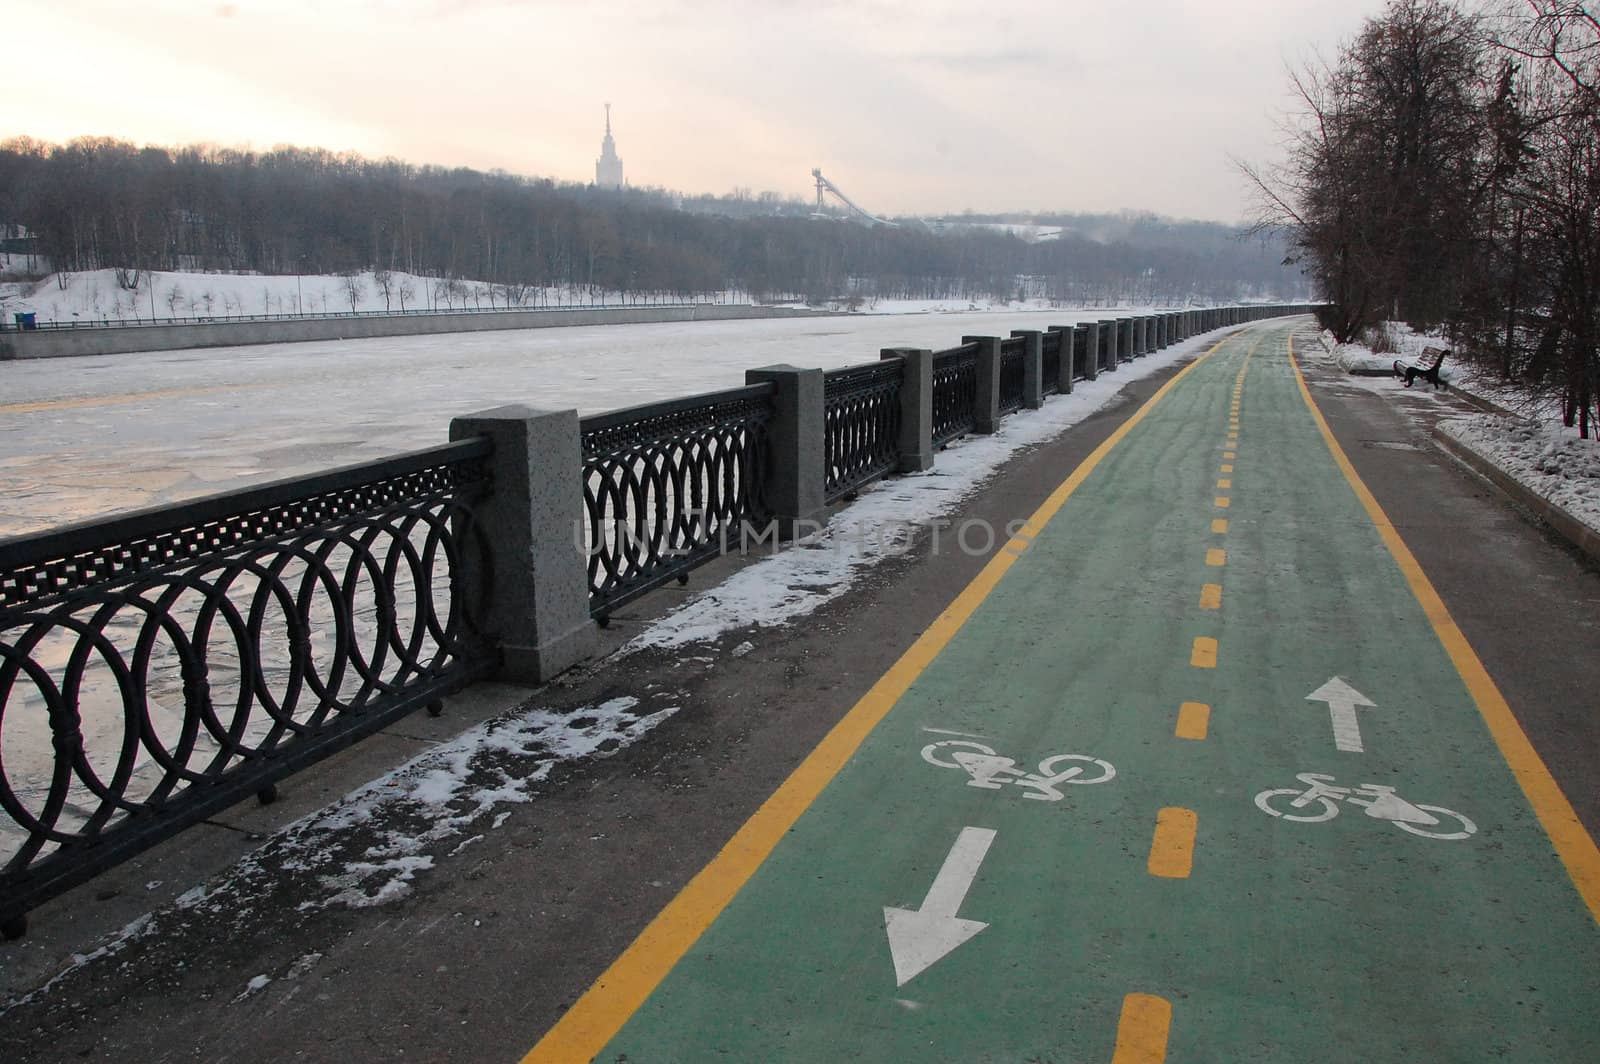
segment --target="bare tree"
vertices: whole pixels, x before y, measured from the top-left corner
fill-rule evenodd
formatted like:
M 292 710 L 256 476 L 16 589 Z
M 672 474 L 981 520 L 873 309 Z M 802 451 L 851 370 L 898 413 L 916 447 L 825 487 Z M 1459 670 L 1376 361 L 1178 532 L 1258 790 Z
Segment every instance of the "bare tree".
M 360 301 L 365 295 L 365 287 L 359 273 L 351 272 L 341 275 L 340 287 L 350 305 L 353 314 L 358 310 Z
M 373 271 L 374 283 L 383 297 L 385 304 L 385 311 L 392 310 L 391 299 L 394 291 L 395 283 L 391 270 L 379 268 Z

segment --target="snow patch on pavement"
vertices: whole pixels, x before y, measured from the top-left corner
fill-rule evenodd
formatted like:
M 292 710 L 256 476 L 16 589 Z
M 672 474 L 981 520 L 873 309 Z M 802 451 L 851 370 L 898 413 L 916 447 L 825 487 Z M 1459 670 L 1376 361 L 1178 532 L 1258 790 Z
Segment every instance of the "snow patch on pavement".
M 35 999 L 86 964 L 117 954 L 141 939 L 172 930 L 166 926 L 170 913 L 218 916 L 233 927 L 259 903 L 278 906 L 270 895 L 286 874 L 302 896 L 295 908 L 302 912 L 338 907 L 367 908 L 405 898 L 417 873 L 432 867 L 439 844 L 462 834 L 496 806 L 533 801 L 535 788 L 560 763 L 609 756 L 633 744 L 680 709 L 675 705 L 644 713 L 637 698 L 622 697 L 560 713 L 539 709 L 485 722 L 429 750 L 330 805 L 284 827 L 255 852 L 240 860 L 222 880 L 184 892 L 165 912 L 142 915 L 90 953 L 73 955 L 70 965 L 27 995 L 0 1004 L 0 1015 Z M 307 955 L 295 963 L 287 977 L 303 974 L 321 955 Z M 489 830 L 499 829 L 510 812 L 502 809 Z M 454 847 L 453 853 L 483 837 L 480 832 Z M 254 979 L 237 1001 L 261 989 Z

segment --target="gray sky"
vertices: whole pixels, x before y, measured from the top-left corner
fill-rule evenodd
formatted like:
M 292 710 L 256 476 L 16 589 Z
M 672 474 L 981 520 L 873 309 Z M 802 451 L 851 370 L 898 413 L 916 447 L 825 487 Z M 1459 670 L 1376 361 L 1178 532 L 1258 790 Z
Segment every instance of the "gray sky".
M 881 0 L 790 2 L 775 0 L 593 0 L 589 3 L 497 0 L 8 0 L 6 79 L 10 88 L 0 133 L 58 140 L 96 134 L 158 144 L 205 142 L 263 148 L 285 143 L 572 180 L 592 180 L 607 100 L 629 183 L 719 194 L 738 187 L 809 196 L 814 165 L 868 209 L 882 213 L 1028 209 L 1107 210 L 1141 207 L 1179 216 L 1237 220 L 1248 199 L 1226 156 L 1266 159 L 1275 153 L 1275 117 L 1287 104 L 1284 67 L 1318 48 L 1331 54 L 1383 0 L 1143 0 L 1139 4 L 1080 0 Z

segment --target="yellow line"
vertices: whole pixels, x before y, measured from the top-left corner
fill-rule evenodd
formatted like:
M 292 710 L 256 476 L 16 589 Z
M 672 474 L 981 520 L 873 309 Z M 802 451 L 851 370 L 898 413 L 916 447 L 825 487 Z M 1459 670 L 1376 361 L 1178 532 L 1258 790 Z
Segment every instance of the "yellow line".
M 1220 467 L 1220 473 L 1232 474 L 1234 471 L 1234 466 L 1229 463 L 1223 463 Z
M 1535 749 L 1504 698 L 1417 561 L 1338 443 L 1312 396 L 1295 358 L 1291 335 L 1288 354 L 1303 397 L 1331 453 L 1403 573 L 1411 589 L 1478 708 L 1498 746 L 1595 921 L 1600 921 L 1600 849 L 1584 828 L 1571 805 Z
M 1226 551 L 1219 548 L 1209 548 L 1206 553 L 1206 565 L 1212 567 L 1220 567 L 1225 565 L 1226 561 Z
M 1177 737 L 1190 740 L 1204 740 L 1207 736 L 1209 719 L 1211 708 L 1206 703 L 1186 702 L 1181 704 L 1175 731 Z
M 1215 638 L 1207 637 L 1196 637 L 1193 642 L 1191 657 L 1191 665 L 1200 668 L 1215 668 L 1217 664 L 1218 642 Z
M 1230 490 L 1232 486 L 1231 478 L 1220 478 L 1216 483 L 1216 487 L 1221 490 Z
M 1236 459 L 1237 455 L 1236 451 L 1232 450 L 1225 450 L 1223 456 L 1226 459 L 1231 460 Z
M 1217 508 L 1228 508 L 1230 505 L 1230 501 L 1229 497 L 1223 496 L 1219 496 L 1214 499 L 1214 506 Z
M 1220 584 L 1207 583 L 1202 586 L 1199 604 L 1201 609 L 1220 609 L 1222 600 L 1222 588 Z
M 1179 807 L 1166 807 L 1159 811 L 1147 865 L 1149 874 L 1164 878 L 1188 878 L 1192 871 L 1194 845 L 1197 827 L 1197 814 L 1191 810 Z
M 1227 519 L 1223 518 L 1217 518 L 1212 520 L 1211 525 L 1211 532 L 1219 534 L 1224 534 L 1228 531 L 1229 523 Z
M 1163 1064 L 1166 1058 L 1172 1010 L 1170 1002 L 1157 996 L 1144 994 L 1130 994 L 1125 997 L 1119 1022 L 1117 1039 L 1112 1064 Z
M 957 633 L 1017 559 L 1017 555 L 1002 549 L 857 703 L 727 843 L 641 933 L 523 1059 L 523 1064 L 565 1064 L 592 1059 L 609 1042 L 715 919 L 909 687 Z M 1027 520 L 1011 543 L 1034 538 L 1101 462 L 1172 389 L 1231 337 L 1225 338 L 1177 374 L 1095 449 Z

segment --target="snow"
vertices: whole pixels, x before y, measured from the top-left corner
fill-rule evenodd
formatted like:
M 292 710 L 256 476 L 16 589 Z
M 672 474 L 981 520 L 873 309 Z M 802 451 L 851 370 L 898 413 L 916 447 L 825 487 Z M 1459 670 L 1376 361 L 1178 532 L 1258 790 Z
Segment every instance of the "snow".
M 360 909 L 389 903 L 409 895 L 416 874 L 434 866 L 435 855 L 498 807 L 533 801 L 536 787 L 558 765 L 588 758 L 605 758 L 633 744 L 680 710 L 675 704 L 646 709 L 637 698 L 625 696 L 563 712 L 535 709 L 487 721 L 427 750 L 387 774 L 346 794 L 338 801 L 283 828 L 219 880 L 191 889 L 162 911 L 139 917 L 89 954 L 74 955 L 70 966 L 33 992 L 0 1005 L 0 1015 L 45 993 L 79 967 L 122 952 L 139 939 L 162 934 L 178 914 L 216 915 L 231 924 L 246 918 L 256 907 L 277 908 L 285 895 L 299 897 L 299 912 L 338 907 Z M 301 956 L 285 973 L 286 979 L 301 976 L 322 958 L 316 953 Z M 253 977 L 237 1001 L 264 988 L 271 979 L 266 973 Z M 501 809 L 487 830 L 499 830 L 509 812 Z M 479 831 L 444 854 L 455 852 L 484 834 Z
M 1393 377 L 1395 362 L 1400 362 L 1402 366 L 1420 364 L 1432 365 L 1434 356 L 1425 356 L 1425 350 L 1430 347 L 1448 346 L 1437 338 L 1416 334 L 1398 327 L 1391 327 L 1389 331 L 1390 344 L 1397 349 L 1390 353 L 1376 353 L 1364 345 L 1353 343 L 1342 344 L 1335 342 L 1330 332 L 1324 330 L 1319 337 L 1335 363 L 1347 372 L 1355 375 Z M 1440 378 L 1447 383 L 1454 383 L 1460 374 L 1460 366 L 1453 360 L 1447 358 L 1440 368 Z
M 1600 533 L 1600 441 L 1579 439 L 1559 424 L 1542 424 L 1519 418 L 1487 414 L 1443 422 L 1439 429 L 1471 451 L 1487 459 L 1524 486 Z
M 251 996 L 265 988 L 272 981 L 270 977 L 263 973 L 255 976 L 248 981 L 244 990 L 230 1002 L 235 1004 Z
M 165 271 L 120 273 L 134 288 L 125 287 L 115 269 L 49 275 L 36 280 L 0 282 L 0 321 L 11 322 L 13 312 L 34 312 L 41 323 L 112 325 L 150 319 L 206 320 L 251 316 L 312 315 L 439 310 L 547 309 L 560 307 L 682 301 L 667 297 L 553 286 L 514 288 L 471 280 L 447 280 L 392 270 L 387 299 L 374 271 L 348 275 L 275 275 Z M 940 313 L 1051 310 L 1049 303 L 1040 299 L 1006 302 L 993 299 L 883 300 L 861 300 L 858 310 L 875 313 Z M 27 255 L 0 256 L 0 278 L 28 269 Z M 691 302 L 750 303 L 746 294 L 722 293 L 695 297 Z M 1041 231 L 1030 239 L 1049 239 L 1060 232 Z M 1028 226 L 999 226 L 1015 230 L 1039 230 Z M 845 310 L 844 299 L 830 305 Z
M 1480 397 L 1511 413 L 1479 415 L 1441 420 L 1438 429 L 1465 448 L 1488 461 L 1536 495 L 1543 497 L 1600 535 L 1600 439 L 1579 439 L 1577 430 L 1560 423 L 1559 404 L 1546 397 L 1532 396 L 1501 380 L 1447 359 L 1440 374 L 1456 392 Z M 1395 322 L 1385 326 L 1400 355 L 1376 354 L 1360 344 L 1334 345 L 1330 333 L 1322 333 L 1323 346 L 1333 361 L 1351 374 L 1361 374 L 1365 367 L 1391 368 L 1395 358 L 1420 361 L 1423 347 L 1445 345 L 1438 337 L 1417 334 Z M 1357 375 L 1351 382 L 1384 396 L 1416 403 L 1449 403 L 1449 393 L 1418 383 L 1408 390 L 1392 377 L 1363 379 Z
M 350 275 L 274 275 L 164 271 L 121 271 L 120 276 L 136 286 L 128 289 L 119 280 L 119 270 L 105 269 L 75 273 L 51 274 L 38 280 L 0 284 L 0 313 L 8 323 L 15 312 L 33 311 L 40 322 L 108 325 L 151 319 L 203 320 L 266 315 L 310 315 L 445 310 L 535 309 L 601 303 L 616 306 L 635 298 L 641 304 L 651 298 L 560 287 L 526 287 L 519 290 L 478 281 L 445 280 L 397 271 L 390 272 L 388 298 L 372 270 Z M 11 256 L 10 270 L 24 269 L 25 256 Z

